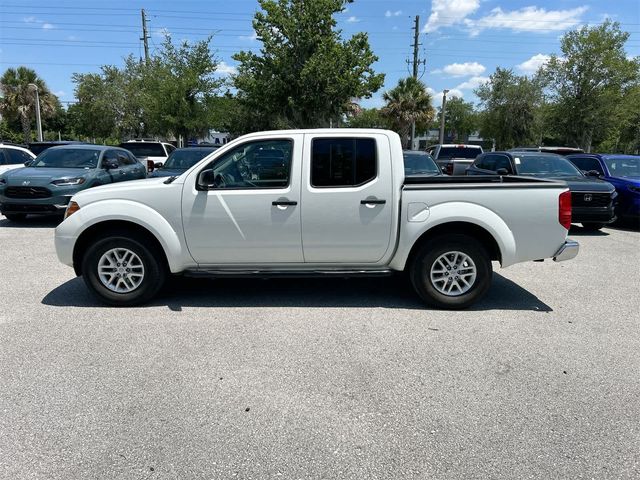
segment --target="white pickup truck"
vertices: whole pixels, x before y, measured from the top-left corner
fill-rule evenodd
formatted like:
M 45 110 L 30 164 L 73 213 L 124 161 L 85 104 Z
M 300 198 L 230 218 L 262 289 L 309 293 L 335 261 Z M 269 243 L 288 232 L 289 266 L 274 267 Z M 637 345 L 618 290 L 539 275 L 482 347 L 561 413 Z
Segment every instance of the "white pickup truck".
M 64 220 L 55 230 L 55 243 L 59 259 L 83 277 L 88 288 L 107 304 L 126 306 L 144 303 L 157 294 L 169 273 L 196 276 L 322 276 L 327 278 L 361 275 L 381 275 L 407 271 L 418 294 L 425 302 L 440 308 L 459 309 L 471 305 L 486 293 L 492 281 L 492 259 L 505 267 L 520 262 L 544 259 L 567 260 L 577 256 L 579 244 L 567 239 L 571 211 L 570 194 L 565 183 L 513 176 L 462 177 L 430 176 L 404 176 L 402 144 L 397 134 L 383 130 L 326 129 L 263 132 L 246 135 L 220 148 L 180 176 L 128 182 L 85 190 L 72 198 Z

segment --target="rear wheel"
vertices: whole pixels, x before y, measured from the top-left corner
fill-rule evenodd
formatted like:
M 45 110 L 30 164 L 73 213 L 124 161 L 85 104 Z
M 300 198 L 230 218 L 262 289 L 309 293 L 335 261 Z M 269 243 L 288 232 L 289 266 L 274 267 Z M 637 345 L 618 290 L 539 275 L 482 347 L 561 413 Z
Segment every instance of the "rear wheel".
M 588 231 L 597 231 L 603 228 L 606 224 L 604 223 L 582 223 L 583 228 Z
M 443 309 L 464 309 L 476 302 L 484 296 L 490 287 L 492 279 L 492 270 L 490 257 L 482 244 L 472 237 L 460 234 L 451 234 L 437 237 L 422 246 L 414 258 L 410 267 L 410 277 L 415 290 L 426 303 Z
M 18 213 L 7 213 L 3 215 L 10 221 L 15 222 L 20 222 L 25 220 L 26 218 L 26 214 Z
M 149 242 L 142 238 L 124 234 L 110 236 L 100 240 L 88 248 L 84 255 L 82 263 L 82 271 L 84 280 L 90 291 L 102 301 L 112 306 L 130 306 L 142 304 L 150 300 L 160 289 L 163 285 L 167 276 L 166 269 L 160 259 L 160 252 L 155 252 L 148 247 Z

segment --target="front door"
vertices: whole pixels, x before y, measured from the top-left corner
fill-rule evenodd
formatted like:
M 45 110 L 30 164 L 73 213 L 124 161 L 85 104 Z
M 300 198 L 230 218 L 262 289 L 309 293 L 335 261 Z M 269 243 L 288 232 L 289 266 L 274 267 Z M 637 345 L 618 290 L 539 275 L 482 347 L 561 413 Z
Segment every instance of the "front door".
M 306 134 L 305 143 L 302 204 L 302 238 L 305 263 L 375 264 L 383 259 L 392 244 L 392 227 L 394 203 L 392 171 L 389 140 L 385 135 L 377 134 L 358 136 L 340 133 L 334 136 Z
M 300 200 L 300 183 L 303 134 L 294 134 L 246 142 L 223 153 L 206 166 L 195 170 L 186 179 L 183 192 L 182 215 L 187 245 L 193 258 L 201 265 L 243 264 L 276 266 L 303 262 L 301 239 Z M 198 175 L 205 170 L 208 186 L 206 190 L 198 190 Z

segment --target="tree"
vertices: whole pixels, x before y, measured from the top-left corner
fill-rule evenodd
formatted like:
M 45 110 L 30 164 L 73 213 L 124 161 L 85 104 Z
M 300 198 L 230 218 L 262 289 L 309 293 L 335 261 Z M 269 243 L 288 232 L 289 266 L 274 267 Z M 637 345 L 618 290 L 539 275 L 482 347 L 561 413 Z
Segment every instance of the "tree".
M 478 118 L 474 109 L 474 105 L 470 102 L 466 102 L 461 98 L 453 97 L 446 102 L 445 127 L 446 131 L 451 132 L 454 141 L 459 140 L 464 140 L 473 132 L 477 129 L 478 122 Z
M 541 132 L 541 108 L 543 104 L 542 87 L 538 79 L 515 75 L 512 70 L 498 67 L 487 82 L 478 87 L 475 92 L 479 99 L 482 110 L 480 114 L 480 132 L 483 137 L 494 139 L 498 148 L 503 149 L 529 144 L 540 144 Z
M 562 56 L 553 55 L 540 72 L 555 103 L 553 119 L 555 128 L 570 143 L 589 152 L 593 144 L 604 140 L 611 132 L 612 122 L 617 120 L 626 106 L 624 99 L 626 92 L 638 85 L 640 78 L 640 58 L 628 59 L 624 47 L 630 33 L 621 31 L 618 23 L 607 20 L 603 24 L 591 27 L 586 26 L 565 34 L 561 41 Z
M 409 77 L 404 79 L 400 79 L 396 87 L 389 91 L 383 94 L 383 98 L 387 104 L 381 110 L 382 115 L 389 121 L 393 128 L 400 136 L 406 149 L 410 141 L 409 136 L 412 123 L 416 122 L 418 131 L 422 129 L 419 124 L 428 124 L 433 118 L 434 114 L 434 110 L 431 104 L 431 97 L 427 90 L 425 85 L 419 80 Z
M 233 79 L 241 105 L 237 112 L 247 131 L 271 128 L 302 128 L 328 126 L 332 119 L 340 118 L 354 98 L 368 98 L 383 85 L 384 75 L 374 73 L 372 65 L 377 59 L 370 49 L 367 33 L 359 33 L 343 42 L 333 15 L 344 10 L 344 6 L 353 0 L 258 0 L 262 10 L 255 14 L 253 26 L 258 38 L 263 43 L 260 54 L 244 51 L 233 56 L 239 62 L 238 73 Z
M 8 68 L 0 78 L 0 87 L 3 97 L 0 103 L 0 113 L 10 121 L 19 121 L 22 129 L 24 144 L 32 141 L 31 126 L 35 120 L 36 90 L 29 84 L 35 84 L 38 88 L 38 92 L 40 103 L 41 118 L 45 119 L 54 115 L 56 107 L 59 103 L 57 98 L 48 88 L 44 81 L 39 77 L 35 71 L 26 67 L 20 66 L 19 68 Z
M 347 116 L 347 127 L 352 128 L 372 128 L 389 129 L 391 126 L 388 120 L 382 113 L 380 109 L 373 108 L 369 109 L 362 109 L 353 115 Z
M 208 104 L 223 82 L 214 75 L 218 63 L 210 51 L 211 38 L 191 44 L 184 42 L 177 46 L 171 42 L 171 38 L 167 35 L 160 50 L 144 63 L 138 61 L 132 56 L 125 58 L 123 67 L 103 66 L 100 73 L 76 74 L 72 77 L 76 85 L 75 93 L 79 103 L 73 107 L 73 120 L 78 132 L 91 137 L 105 138 L 111 137 L 143 136 L 149 134 L 182 136 L 186 140 L 192 135 L 207 131 L 210 127 Z

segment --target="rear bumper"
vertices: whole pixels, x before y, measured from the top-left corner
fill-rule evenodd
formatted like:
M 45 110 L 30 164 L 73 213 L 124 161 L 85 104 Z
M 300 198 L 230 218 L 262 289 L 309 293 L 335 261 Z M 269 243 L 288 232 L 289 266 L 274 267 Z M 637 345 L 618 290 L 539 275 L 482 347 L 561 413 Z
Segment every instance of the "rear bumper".
M 553 260 L 557 262 L 563 261 L 570 260 L 574 258 L 578 255 L 579 251 L 579 246 L 578 242 L 571 240 L 567 240 L 554 255 Z

